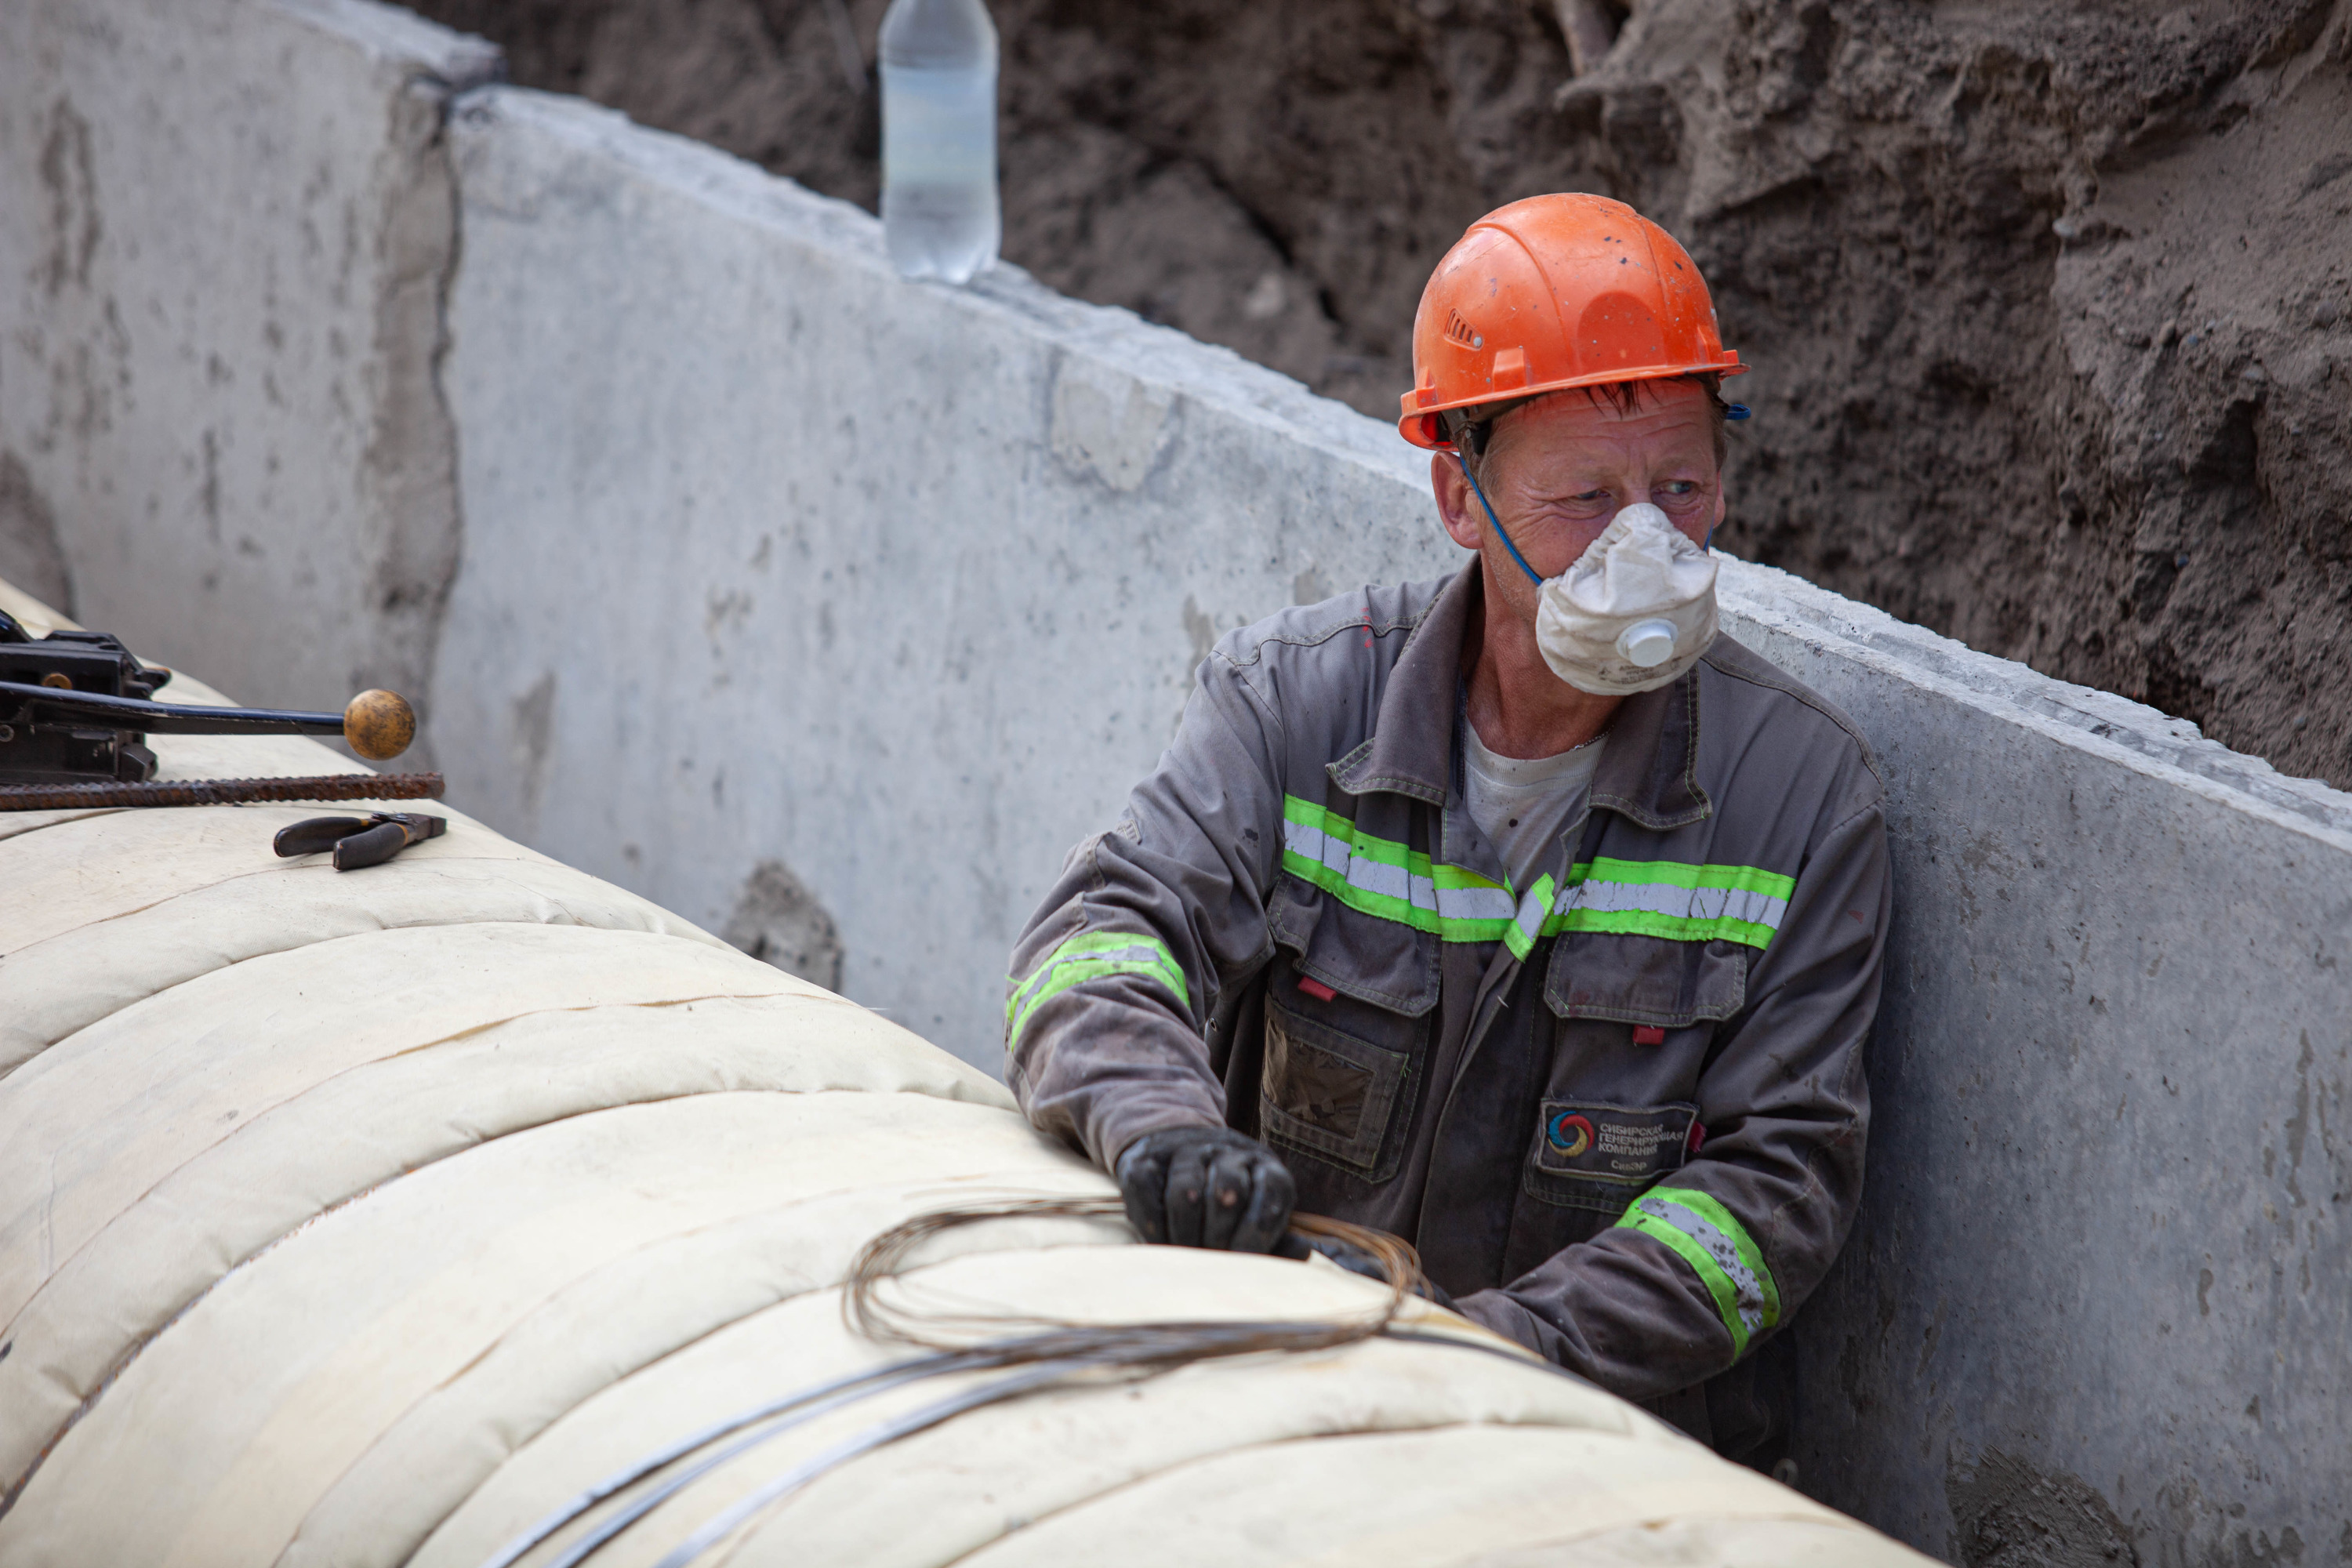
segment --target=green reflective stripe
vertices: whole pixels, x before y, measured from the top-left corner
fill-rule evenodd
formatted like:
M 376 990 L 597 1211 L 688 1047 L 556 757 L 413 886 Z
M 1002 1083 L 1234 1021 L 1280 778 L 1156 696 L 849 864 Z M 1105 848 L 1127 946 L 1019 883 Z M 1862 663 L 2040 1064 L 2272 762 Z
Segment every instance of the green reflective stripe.
M 1717 889 L 1753 891 L 1785 902 L 1794 893 L 1794 879 L 1752 867 L 1666 861 L 1636 862 L 1600 857 L 1579 867 L 1595 879 L 1631 884 L 1673 885 L 1687 889 Z
M 1734 1271 L 1745 1292 L 1752 1282 L 1758 1322 L 1752 1332 L 1774 1328 L 1781 1317 L 1781 1304 L 1776 1282 L 1757 1243 L 1738 1218 L 1712 1194 L 1694 1188 L 1656 1188 L 1649 1194 L 1697 1214 L 1731 1245 L 1745 1272 Z
M 1285 821 L 1318 829 L 1331 838 L 1349 846 L 1354 857 L 1412 870 L 1423 877 L 1431 874 L 1430 858 L 1400 843 L 1359 831 L 1349 820 L 1320 805 L 1286 795 L 1285 798 Z
M 1349 908 L 1453 942 L 1490 942 L 1502 939 L 1516 915 L 1516 903 L 1507 887 L 1460 867 L 1433 863 L 1426 854 L 1359 830 L 1351 821 L 1316 804 L 1285 795 L 1283 869 L 1334 895 Z
M 1637 862 L 1601 858 L 1576 866 L 1545 931 L 1549 935 L 1572 931 L 1644 935 L 1682 942 L 1732 941 L 1759 948 L 1768 947 L 1780 922 L 1794 888 L 1793 879 L 1751 867 L 1663 861 Z
M 1436 890 L 1440 936 L 1444 942 L 1464 943 L 1488 942 L 1500 940 L 1514 920 L 1515 910 L 1509 889 L 1475 873 L 1440 865 Z M 1461 879 L 1458 885 L 1449 886 L 1445 879 L 1448 873 Z
M 1702 942 L 1718 940 L 1735 942 L 1760 949 L 1769 947 L 1774 934 L 1773 927 L 1728 919 L 1695 920 L 1637 910 L 1576 910 L 1559 914 L 1547 923 L 1547 934 L 1582 931 L 1643 935 L 1677 942 Z
M 1744 1354 L 1754 1336 L 1777 1325 L 1781 1312 L 1777 1285 L 1759 1248 L 1743 1226 L 1713 1195 L 1685 1187 L 1657 1187 L 1639 1198 L 1617 1223 L 1662 1242 L 1689 1265 L 1708 1290 L 1738 1354 Z
M 1714 1266 L 1710 1258 L 1691 1237 L 1667 1220 L 1655 1217 L 1638 1202 L 1621 1217 L 1615 1227 L 1630 1228 L 1658 1241 L 1683 1258 L 1707 1289 L 1732 1341 L 1736 1358 L 1746 1352 L 1747 1337 L 1737 1310 L 1736 1292 L 1727 1277 Z
M 1131 973 L 1159 981 L 1189 1013 L 1189 992 L 1182 971 L 1165 943 L 1151 936 L 1100 931 L 1082 931 L 1064 941 L 1030 976 L 1014 989 L 1007 1003 L 1007 1049 L 1013 1048 L 1030 1016 L 1043 1004 L 1076 984 L 1108 975 Z
M 1555 886 L 1553 879 L 1547 874 L 1540 877 L 1520 902 L 1516 917 L 1506 928 L 1502 940 L 1516 959 L 1524 961 L 1544 931 L 1552 904 Z
M 1408 925 L 1418 931 L 1434 933 L 1441 928 L 1433 887 L 1427 909 L 1414 905 L 1411 896 L 1413 890 L 1409 879 L 1404 881 L 1404 897 L 1365 885 L 1372 879 L 1358 869 L 1358 863 L 1344 863 L 1337 868 L 1297 847 L 1295 839 L 1285 846 L 1283 868 L 1335 895 L 1341 902 L 1366 914 Z
M 1546 897 L 1536 921 L 1506 886 L 1465 868 L 1439 863 L 1407 846 L 1361 831 L 1349 819 L 1319 805 L 1286 795 L 1282 868 L 1331 894 L 1349 908 L 1456 942 L 1502 942 L 1523 962 L 1538 939 L 1570 931 L 1634 934 L 1681 942 L 1730 941 L 1762 949 L 1772 942 L 1795 886 L 1792 878 L 1752 867 L 1599 858 L 1575 866 L 1555 900 L 1550 878 L 1541 879 Z

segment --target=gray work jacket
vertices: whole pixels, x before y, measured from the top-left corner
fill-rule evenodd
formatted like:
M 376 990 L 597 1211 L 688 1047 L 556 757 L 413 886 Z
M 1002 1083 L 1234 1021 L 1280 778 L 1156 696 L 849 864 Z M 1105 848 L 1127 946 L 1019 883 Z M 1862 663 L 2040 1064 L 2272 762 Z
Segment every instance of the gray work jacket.
M 1517 889 L 1465 805 L 1460 654 L 1482 592 L 1475 564 L 1449 580 L 1347 595 L 1227 635 L 1203 664 L 1175 741 L 1113 830 L 1079 845 L 1014 951 L 1007 1017 L 1010 1083 L 1028 1116 L 1109 1169 L 1131 1140 L 1161 1127 L 1228 1123 L 1279 1150 L 1297 1180 L 1299 1207 L 1402 1234 L 1467 1314 L 1725 1447 L 1753 1447 L 1767 1418 L 1734 1366 L 1813 1289 L 1844 1240 L 1861 1192 L 1868 1104 L 1862 1054 L 1878 998 L 1891 896 L 1879 777 L 1866 744 L 1837 709 L 1726 636 L 1682 679 L 1622 704 L 1588 797 L 1531 887 Z

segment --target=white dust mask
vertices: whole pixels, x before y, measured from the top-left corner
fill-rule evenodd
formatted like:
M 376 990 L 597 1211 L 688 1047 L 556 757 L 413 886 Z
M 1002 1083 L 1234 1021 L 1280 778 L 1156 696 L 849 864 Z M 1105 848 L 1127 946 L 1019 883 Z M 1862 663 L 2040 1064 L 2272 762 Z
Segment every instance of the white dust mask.
M 1654 689 L 1676 680 L 1701 658 L 1717 636 L 1716 562 L 1706 549 L 1686 538 L 1654 503 L 1637 502 L 1622 508 L 1578 560 L 1559 576 L 1542 580 L 1521 555 L 1458 450 L 1455 460 L 1511 557 L 1538 587 L 1538 645 L 1547 663 L 1563 682 L 1595 695 L 1620 696 Z
M 1559 575 L 1541 582 L 1537 623 L 1538 645 L 1548 665 L 1565 682 L 1589 693 L 1616 696 L 1652 690 L 1675 680 L 1699 659 L 1717 636 L 1716 563 L 1709 553 L 1674 526 L 1657 506 L 1641 501 L 1622 508 L 1582 555 Z

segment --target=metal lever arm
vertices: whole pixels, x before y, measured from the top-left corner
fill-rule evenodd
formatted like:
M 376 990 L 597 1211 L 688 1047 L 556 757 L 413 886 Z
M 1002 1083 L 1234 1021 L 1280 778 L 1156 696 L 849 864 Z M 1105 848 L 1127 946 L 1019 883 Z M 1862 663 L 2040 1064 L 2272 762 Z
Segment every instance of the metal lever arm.
M 415 718 L 406 700 L 389 691 L 371 690 L 355 697 L 341 714 L 272 710 L 184 705 L 0 680 L 0 722 L 39 728 L 90 727 L 152 734 L 229 734 L 285 733 L 344 737 L 362 757 L 379 762 L 402 753 L 415 737 Z
M 0 681 L 0 709 L 15 708 L 17 722 L 31 725 L 73 725 L 168 734 L 287 733 L 341 736 L 345 723 L 341 714 L 185 705 L 60 689 L 41 685 Z

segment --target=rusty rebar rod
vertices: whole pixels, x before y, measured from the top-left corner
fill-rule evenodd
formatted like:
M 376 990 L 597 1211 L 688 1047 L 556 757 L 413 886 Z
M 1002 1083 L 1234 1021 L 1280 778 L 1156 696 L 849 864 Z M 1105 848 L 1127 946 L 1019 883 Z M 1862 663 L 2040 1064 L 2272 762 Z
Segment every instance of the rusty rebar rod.
M 444 775 L 435 773 L 383 774 L 359 773 L 269 778 L 205 779 L 136 783 L 100 782 L 79 784 L 0 785 L 0 811 L 207 805 L 310 801 L 440 799 L 445 790 Z

